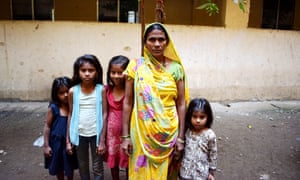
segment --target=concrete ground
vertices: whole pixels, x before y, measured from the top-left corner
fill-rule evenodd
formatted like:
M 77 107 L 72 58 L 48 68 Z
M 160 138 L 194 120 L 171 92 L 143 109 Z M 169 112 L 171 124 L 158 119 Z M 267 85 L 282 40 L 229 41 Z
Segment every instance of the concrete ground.
M 231 179 L 247 179 L 251 180 L 260 179 L 260 180 L 287 179 L 297 180 L 300 176 L 300 101 L 257 101 L 253 102 L 213 102 L 214 119 L 213 128 L 218 138 L 218 167 L 215 178 L 224 180 Z M 43 168 L 43 159 L 42 148 L 33 146 L 33 142 L 42 135 L 43 127 L 47 109 L 47 102 L 0 102 L 0 179 L 31 179 L 36 180 L 56 178 L 48 175 L 48 171 Z M 105 172 L 105 179 L 111 180 L 110 172 L 106 167 Z M 80 179 L 77 170 L 74 179 Z M 122 171 L 120 176 L 124 179 L 124 171 Z

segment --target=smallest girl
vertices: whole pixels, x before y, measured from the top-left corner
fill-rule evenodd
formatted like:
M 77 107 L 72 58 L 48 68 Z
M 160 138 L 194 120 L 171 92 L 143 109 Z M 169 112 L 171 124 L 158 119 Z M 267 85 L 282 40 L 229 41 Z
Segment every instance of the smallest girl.
M 216 135 L 211 128 L 213 121 L 213 115 L 212 110 L 210 104 L 206 99 L 200 98 L 196 98 L 191 101 L 188 107 L 185 118 L 186 127 L 185 138 L 185 146 L 184 153 L 180 170 L 180 176 L 183 180 L 187 179 L 208 180 L 214 180 L 214 172 L 216 171 L 217 157 L 217 146 Z
M 123 73 L 129 63 L 129 59 L 124 56 L 120 55 L 118 56 L 114 56 L 110 61 L 108 66 L 107 75 L 107 88 L 106 86 L 107 92 L 108 109 L 107 124 L 107 133 L 106 140 L 108 152 L 107 155 L 107 165 L 111 170 L 112 180 L 119 180 L 119 171 L 120 167 L 126 169 L 126 177 L 128 177 L 128 157 L 123 151 L 120 146 L 122 141 L 120 137 L 121 137 L 122 133 L 122 120 L 123 104 L 125 92 L 125 77 Z
M 64 77 L 55 78 L 52 84 L 51 96 L 51 100 L 48 109 L 46 118 L 46 122 L 44 128 L 44 148 L 45 164 L 45 168 L 49 170 L 49 175 L 56 175 L 58 180 L 63 180 L 65 174 L 69 180 L 73 179 L 73 170 L 78 168 L 77 160 L 76 155 L 67 155 L 66 150 L 66 140 L 67 120 L 67 116 L 69 111 L 68 100 L 68 91 L 71 86 L 71 79 Z

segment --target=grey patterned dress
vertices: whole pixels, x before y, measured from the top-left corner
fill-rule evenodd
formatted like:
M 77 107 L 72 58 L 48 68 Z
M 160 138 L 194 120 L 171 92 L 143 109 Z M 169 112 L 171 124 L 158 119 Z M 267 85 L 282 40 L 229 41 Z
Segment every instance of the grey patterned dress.
M 184 151 L 184 154 L 180 170 L 180 175 L 183 179 L 200 180 L 207 180 L 210 171 L 215 171 L 217 163 L 217 148 L 216 135 L 212 129 L 208 129 L 197 135 L 192 135 L 192 131 L 188 130 L 185 135 L 186 143 Z

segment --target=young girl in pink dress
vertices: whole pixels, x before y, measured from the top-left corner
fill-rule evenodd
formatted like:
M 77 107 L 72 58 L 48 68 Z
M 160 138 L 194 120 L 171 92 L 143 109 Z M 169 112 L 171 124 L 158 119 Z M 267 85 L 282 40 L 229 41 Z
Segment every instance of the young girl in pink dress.
M 128 177 L 128 158 L 126 154 L 124 154 L 120 146 L 121 142 L 122 142 L 121 138 L 122 132 L 122 116 L 123 104 L 125 89 L 125 81 L 124 77 L 123 72 L 126 68 L 129 62 L 129 58 L 119 55 L 121 56 L 116 56 L 111 59 L 108 66 L 107 76 L 107 85 L 106 89 L 107 91 L 108 111 L 106 145 L 107 143 L 107 166 L 111 169 L 112 179 L 115 180 L 119 180 L 119 168 L 126 168 L 126 177 Z

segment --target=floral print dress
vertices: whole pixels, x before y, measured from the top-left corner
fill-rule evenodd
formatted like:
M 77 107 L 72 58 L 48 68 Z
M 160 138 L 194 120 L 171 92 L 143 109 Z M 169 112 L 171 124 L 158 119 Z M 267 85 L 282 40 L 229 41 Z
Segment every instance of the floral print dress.
M 207 180 L 210 171 L 215 171 L 217 163 L 217 147 L 216 136 L 213 130 L 209 129 L 204 131 L 199 135 L 195 135 L 188 129 L 185 136 L 186 141 L 185 150 L 180 170 L 180 176 L 184 179 L 203 180 Z

